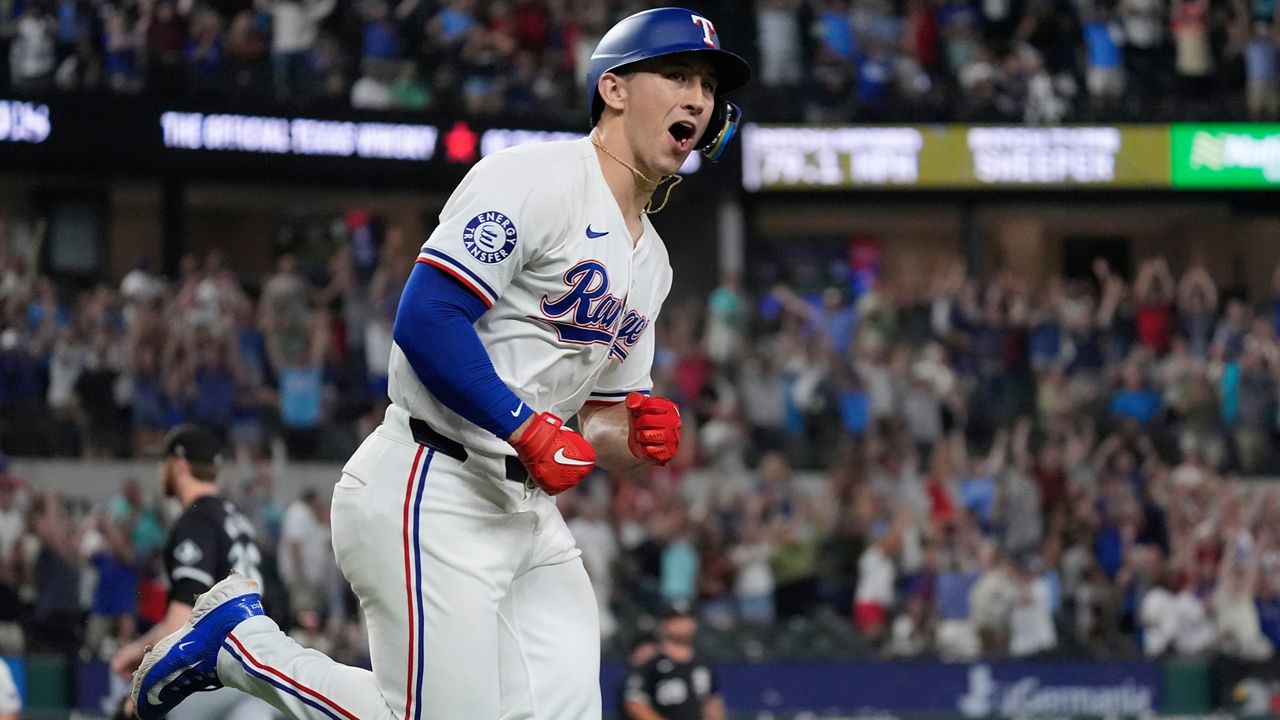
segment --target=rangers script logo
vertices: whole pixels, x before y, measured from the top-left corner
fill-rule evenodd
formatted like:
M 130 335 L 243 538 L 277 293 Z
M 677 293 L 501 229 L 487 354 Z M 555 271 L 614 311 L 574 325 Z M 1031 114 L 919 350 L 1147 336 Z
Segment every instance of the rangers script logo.
M 569 289 L 555 299 L 545 295 L 539 306 L 544 318 L 537 318 L 554 328 L 561 341 L 576 344 L 600 344 L 610 346 L 610 356 L 624 361 L 649 324 L 649 320 L 634 310 L 624 311 L 624 300 L 609 292 L 609 277 L 602 262 L 595 260 L 579 262 L 562 276 Z M 614 330 L 621 317 L 621 325 L 616 334 Z

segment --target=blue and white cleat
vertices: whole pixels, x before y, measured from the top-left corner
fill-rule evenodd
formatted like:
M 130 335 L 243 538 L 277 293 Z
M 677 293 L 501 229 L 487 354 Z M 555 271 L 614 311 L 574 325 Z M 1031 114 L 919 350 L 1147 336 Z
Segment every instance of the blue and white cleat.
M 182 628 L 160 641 L 145 654 L 134 676 L 131 694 L 139 720 L 160 720 L 191 694 L 221 688 L 222 684 L 217 675 L 218 652 L 228 633 L 244 620 L 263 614 L 259 584 L 235 572 L 196 599 L 190 618 Z

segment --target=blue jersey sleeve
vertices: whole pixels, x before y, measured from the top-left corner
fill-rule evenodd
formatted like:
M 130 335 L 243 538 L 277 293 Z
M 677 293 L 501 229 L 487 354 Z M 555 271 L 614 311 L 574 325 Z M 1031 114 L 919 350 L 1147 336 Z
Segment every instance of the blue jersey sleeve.
M 441 269 L 421 261 L 415 265 L 401 298 L 393 329 L 394 338 L 425 388 L 451 411 L 505 440 L 532 414 L 498 376 L 489 356 L 475 331 L 474 323 L 487 309 L 486 303 Z M 511 408 L 519 408 L 516 416 L 511 414 Z

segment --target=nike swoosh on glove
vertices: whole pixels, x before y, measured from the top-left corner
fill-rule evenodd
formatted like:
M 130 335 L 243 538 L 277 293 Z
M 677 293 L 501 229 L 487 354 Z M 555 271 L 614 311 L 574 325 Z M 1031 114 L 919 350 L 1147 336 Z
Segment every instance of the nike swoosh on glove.
M 625 400 L 629 421 L 628 447 L 633 456 L 653 464 L 664 465 L 676 456 L 682 429 L 682 424 L 678 407 L 670 400 L 659 397 L 651 397 L 632 391 Z
M 556 495 L 578 484 L 595 467 L 596 453 L 587 440 L 577 433 L 564 427 L 561 419 L 548 412 L 535 414 L 518 441 L 511 443 L 521 461 L 529 471 L 532 482 L 549 495 Z

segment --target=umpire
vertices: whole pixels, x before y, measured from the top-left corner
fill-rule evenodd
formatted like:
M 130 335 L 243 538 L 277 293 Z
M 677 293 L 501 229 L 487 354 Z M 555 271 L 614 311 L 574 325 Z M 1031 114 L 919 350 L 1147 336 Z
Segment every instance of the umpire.
M 633 670 L 625 681 L 623 720 L 726 720 L 725 709 L 711 668 L 696 658 L 695 645 L 697 622 L 686 605 L 673 605 L 663 614 L 659 629 L 660 649 L 658 655 Z

